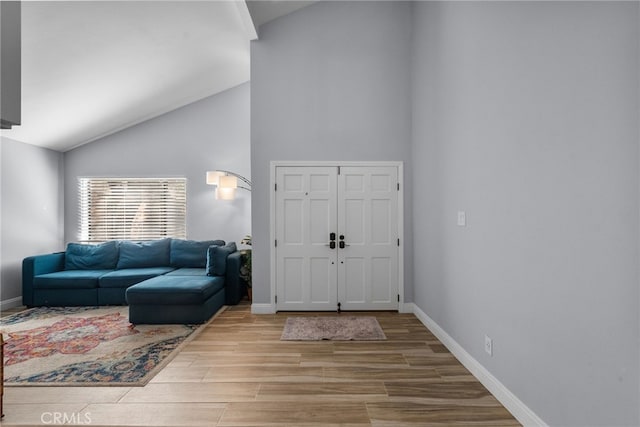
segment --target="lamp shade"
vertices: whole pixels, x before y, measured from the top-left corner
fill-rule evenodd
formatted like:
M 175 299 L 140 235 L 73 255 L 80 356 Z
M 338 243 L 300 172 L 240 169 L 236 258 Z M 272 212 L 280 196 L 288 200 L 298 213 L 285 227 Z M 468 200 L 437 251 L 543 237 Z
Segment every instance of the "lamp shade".
M 216 199 L 221 200 L 234 200 L 235 196 L 236 188 L 232 188 L 224 187 L 219 186 L 216 190 Z
M 219 177 L 224 176 L 224 172 L 218 171 L 207 171 L 206 174 L 206 183 L 209 185 L 218 185 L 219 183 Z
M 238 183 L 237 177 L 229 175 L 225 175 L 227 176 L 220 176 L 218 185 L 220 188 L 224 188 L 233 189 L 237 188 L 237 181 Z
M 215 186 L 215 198 L 219 200 L 235 200 L 236 190 L 240 188 L 251 192 L 251 181 L 244 177 L 233 172 L 225 170 L 206 171 L 206 183 Z

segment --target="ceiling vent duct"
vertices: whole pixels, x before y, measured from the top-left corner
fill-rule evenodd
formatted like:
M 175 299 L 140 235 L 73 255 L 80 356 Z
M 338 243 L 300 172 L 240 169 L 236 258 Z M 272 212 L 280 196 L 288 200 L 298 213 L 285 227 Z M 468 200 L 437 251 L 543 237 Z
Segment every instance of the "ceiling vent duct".
M 0 1 L 0 129 L 8 129 L 21 123 L 21 3 L 17 1 Z

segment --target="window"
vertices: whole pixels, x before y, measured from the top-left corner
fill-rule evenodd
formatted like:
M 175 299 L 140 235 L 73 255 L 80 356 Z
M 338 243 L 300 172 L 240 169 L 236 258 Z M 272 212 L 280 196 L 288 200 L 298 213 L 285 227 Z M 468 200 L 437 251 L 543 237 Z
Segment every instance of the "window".
M 110 240 L 148 240 L 169 237 L 186 238 L 186 178 L 79 178 L 80 232 L 79 240 L 85 242 L 102 242 Z

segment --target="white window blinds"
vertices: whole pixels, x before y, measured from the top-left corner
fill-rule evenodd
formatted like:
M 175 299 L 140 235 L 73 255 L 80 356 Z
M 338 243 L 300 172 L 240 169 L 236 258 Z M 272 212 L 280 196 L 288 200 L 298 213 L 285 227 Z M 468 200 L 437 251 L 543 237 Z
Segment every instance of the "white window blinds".
M 79 178 L 79 197 L 80 241 L 89 242 L 102 242 L 110 240 L 149 240 L 169 237 L 186 238 L 186 178 Z

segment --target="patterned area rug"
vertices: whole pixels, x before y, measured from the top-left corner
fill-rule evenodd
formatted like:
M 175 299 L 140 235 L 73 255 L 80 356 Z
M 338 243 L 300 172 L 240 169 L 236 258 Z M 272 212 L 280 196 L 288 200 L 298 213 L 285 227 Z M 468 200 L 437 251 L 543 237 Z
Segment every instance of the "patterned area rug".
M 131 325 L 128 320 L 128 306 L 116 307 L 41 307 L 31 309 L 0 319 L 0 330 L 5 338 L 4 359 L 5 386 L 71 386 L 84 385 L 143 386 L 178 353 L 183 344 L 194 337 L 205 325 Z
M 286 321 L 282 335 L 280 340 L 297 341 L 340 340 L 360 340 L 364 341 L 373 340 L 386 340 L 386 337 L 379 324 L 376 318 L 371 316 L 341 316 L 335 317 L 288 317 Z

